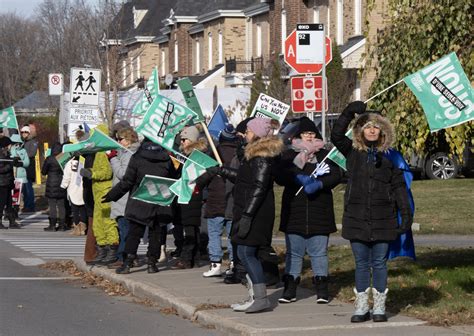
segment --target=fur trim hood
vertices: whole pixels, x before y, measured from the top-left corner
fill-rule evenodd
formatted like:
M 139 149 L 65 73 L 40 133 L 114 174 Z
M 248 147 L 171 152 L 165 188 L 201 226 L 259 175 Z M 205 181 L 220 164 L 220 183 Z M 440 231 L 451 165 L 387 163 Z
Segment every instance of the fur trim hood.
M 281 154 L 283 150 L 284 145 L 281 139 L 275 136 L 271 136 L 262 138 L 248 144 L 245 148 L 245 159 L 249 160 L 255 157 L 275 157 Z
M 380 127 L 381 134 L 376 146 L 378 151 L 386 152 L 391 146 L 394 140 L 394 131 L 392 125 L 388 119 L 376 113 L 363 113 L 356 119 L 353 128 L 353 147 L 358 150 L 365 151 L 369 150 L 364 140 L 362 127 L 368 122 L 372 122 L 377 123 Z
M 194 149 L 196 149 L 204 153 L 207 151 L 208 147 L 208 143 L 206 139 L 204 138 L 200 138 L 195 142 L 194 142 L 187 147 L 186 149 L 182 149 L 182 153 L 187 156 L 188 156 L 192 153 Z

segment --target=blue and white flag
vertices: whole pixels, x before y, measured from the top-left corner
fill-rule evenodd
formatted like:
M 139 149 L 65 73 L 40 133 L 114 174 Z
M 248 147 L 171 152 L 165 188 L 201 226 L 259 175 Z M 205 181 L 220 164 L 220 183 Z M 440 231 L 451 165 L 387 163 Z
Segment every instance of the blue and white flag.
M 220 104 L 219 104 L 215 110 L 213 115 L 210 120 L 208 124 L 208 128 L 210 135 L 218 141 L 220 133 L 224 130 L 229 123 L 229 121 L 227 115 L 226 115 L 224 110 Z

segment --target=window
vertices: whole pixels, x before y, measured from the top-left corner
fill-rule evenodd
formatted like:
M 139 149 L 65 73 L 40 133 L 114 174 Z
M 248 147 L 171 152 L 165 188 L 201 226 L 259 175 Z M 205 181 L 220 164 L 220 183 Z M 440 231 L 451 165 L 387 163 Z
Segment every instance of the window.
M 320 10 L 318 6 L 314 6 L 313 9 L 313 23 L 321 23 L 320 20 Z
M 196 69 L 195 73 L 200 73 L 200 67 L 201 69 L 200 60 L 200 56 L 201 58 L 200 51 L 200 42 L 197 38 L 195 43 L 196 49 L 196 56 L 195 54 L 196 60 L 196 65 L 195 63 Z
M 354 0 L 354 35 L 360 35 L 362 34 L 361 23 L 361 19 L 362 15 L 361 10 L 362 6 L 361 5 L 361 0 Z
M 212 69 L 213 64 L 212 59 L 212 34 L 210 31 L 208 34 L 208 68 L 209 70 Z
M 286 11 L 284 8 L 281 13 L 281 53 L 284 54 L 285 50 L 285 42 L 287 35 L 287 18 Z
M 260 24 L 257 24 L 257 34 L 256 38 L 257 38 L 256 44 L 257 42 L 256 49 L 256 55 L 257 57 L 261 57 L 262 55 L 262 29 Z
M 127 67 L 126 60 L 123 60 L 122 63 L 122 85 L 125 86 L 126 86 L 127 82 Z
M 130 84 L 133 84 L 135 79 L 134 78 L 134 61 L 133 57 L 130 57 Z
M 344 42 L 344 30 L 343 11 L 344 6 L 343 4 L 343 0 L 337 0 L 337 34 L 336 38 L 337 42 L 338 45 L 342 45 Z
M 221 64 L 223 63 L 223 36 L 222 31 L 219 31 L 218 36 L 218 63 Z
M 137 79 L 141 77 L 140 68 L 141 64 L 140 63 L 140 56 L 137 56 L 136 61 L 136 75 Z
M 179 58 L 178 51 L 178 41 L 175 41 L 174 46 L 174 71 L 176 72 L 178 71 L 179 63 L 178 56 Z
M 161 74 L 164 75 L 167 73 L 166 70 L 166 58 L 165 60 L 166 54 L 164 49 L 161 49 L 161 55 L 160 59 L 161 65 Z

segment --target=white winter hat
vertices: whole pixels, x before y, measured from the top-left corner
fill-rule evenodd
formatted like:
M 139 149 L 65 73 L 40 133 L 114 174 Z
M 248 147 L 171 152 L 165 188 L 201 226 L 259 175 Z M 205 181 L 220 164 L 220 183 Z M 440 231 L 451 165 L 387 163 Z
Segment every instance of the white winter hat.
M 26 132 L 31 133 L 30 127 L 28 126 L 23 126 L 20 131 L 21 132 Z

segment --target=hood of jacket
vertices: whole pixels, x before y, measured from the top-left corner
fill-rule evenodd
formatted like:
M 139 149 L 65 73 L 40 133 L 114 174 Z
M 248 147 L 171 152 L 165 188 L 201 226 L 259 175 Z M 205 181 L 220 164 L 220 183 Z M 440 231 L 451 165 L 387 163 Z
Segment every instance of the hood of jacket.
M 359 116 L 355 121 L 353 128 L 353 147 L 358 150 L 367 151 L 368 147 L 364 139 L 362 127 L 368 122 L 372 122 L 377 123 L 380 127 L 380 135 L 379 139 L 376 144 L 377 150 L 383 152 L 387 151 L 391 146 L 394 140 L 394 132 L 393 127 L 389 120 L 379 114 L 375 113 L 364 113 Z
M 208 143 L 206 139 L 204 138 L 200 138 L 195 142 L 191 143 L 186 149 L 182 149 L 182 153 L 188 156 L 192 153 L 194 149 L 198 150 L 202 152 L 206 152 L 208 147 Z
M 149 140 L 144 140 L 141 144 L 137 151 L 137 155 L 147 160 L 147 161 L 154 162 L 166 161 L 170 159 L 168 154 L 166 150 L 162 147 L 160 145 L 156 144 Z
M 52 146 L 51 151 L 51 155 L 55 156 L 62 152 L 62 147 L 63 147 L 61 143 L 57 142 Z
M 275 136 L 270 136 L 268 137 L 261 138 L 255 141 L 248 144 L 245 148 L 245 159 L 249 160 L 255 157 L 275 157 L 281 154 L 284 146 L 282 140 Z

